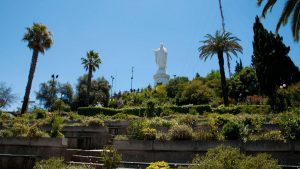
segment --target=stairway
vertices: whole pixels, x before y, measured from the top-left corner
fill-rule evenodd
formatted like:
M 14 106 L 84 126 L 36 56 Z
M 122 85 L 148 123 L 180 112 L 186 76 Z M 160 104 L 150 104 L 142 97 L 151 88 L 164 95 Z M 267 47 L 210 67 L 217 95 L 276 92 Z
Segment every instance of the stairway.
M 67 149 L 66 154 L 65 160 L 68 164 L 85 165 L 90 166 L 96 169 L 100 169 L 104 168 L 103 161 L 103 157 L 101 157 L 101 152 L 102 154 L 103 149 L 95 150 L 91 150 L 73 149 Z M 107 142 L 107 145 L 113 145 L 113 143 L 114 135 L 110 134 L 109 133 L 109 138 Z
M 101 156 L 101 152 L 104 150 L 90 150 L 72 149 L 67 149 L 66 155 L 65 159 L 68 164 L 85 165 L 90 166 L 96 169 L 102 169 L 103 167 L 103 159 Z

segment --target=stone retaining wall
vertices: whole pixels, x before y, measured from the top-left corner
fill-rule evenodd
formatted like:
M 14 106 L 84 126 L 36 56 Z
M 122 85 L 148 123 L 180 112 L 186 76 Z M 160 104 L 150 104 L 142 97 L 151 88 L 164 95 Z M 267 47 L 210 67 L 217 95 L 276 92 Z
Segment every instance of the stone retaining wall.
M 213 148 L 217 146 L 222 144 L 228 146 L 239 148 L 243 152 L 248 154 L 267 153 L 271 154 L 274 158 L 278 159 L 279 163 L 282 164 L 296 165 L 300 164 L 300 141 L 297 141 L 285 143 L 269 141 L 262 141 L 248 142 L 244 143 L 241 141 L 155 141 L 147 141 L 132 140 L 128 141 L 114 141 L 114 145 L 117 149 L 122 155 L 124 161 L 150 162 L 157 161 L 161 161 L 176 162 L 183 163 L 190 162 L 196 154 L 204 155 L 209 148 Z
M 64 157 L 67 147 L 67 139 L 61 138 L 0 138 L 0 169 L 31 169 L 36 161 L 42 159 L 46 159 L 50 157 Z

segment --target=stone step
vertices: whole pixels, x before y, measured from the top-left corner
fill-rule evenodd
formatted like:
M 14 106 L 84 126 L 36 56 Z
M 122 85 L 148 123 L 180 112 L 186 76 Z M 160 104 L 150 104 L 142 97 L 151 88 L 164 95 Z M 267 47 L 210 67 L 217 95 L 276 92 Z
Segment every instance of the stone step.
M 78 165 L 82 165 L 91 167 L 95 169 L 103 169 L 104 167 L 104 165 L 102 164 L 97 163 L 93 163 L 79 162 L 70 161 L 66 163 L 69 163 L 67 164 Z
M 100 157 L 102 152 L 104 151 L 102 149 L 96 150 L 90 150 L 74 149 L 67 149 L 65 159 L 67 161 L 71 161 L 72 156 L 74 155 L 89 156 Z
M 78 155 L 74 155 L 71 157 L 71 161 L 78 162 L 94 163 L 102 163 L 103 161 L 103 157 L 95 156 L 88 156 Z

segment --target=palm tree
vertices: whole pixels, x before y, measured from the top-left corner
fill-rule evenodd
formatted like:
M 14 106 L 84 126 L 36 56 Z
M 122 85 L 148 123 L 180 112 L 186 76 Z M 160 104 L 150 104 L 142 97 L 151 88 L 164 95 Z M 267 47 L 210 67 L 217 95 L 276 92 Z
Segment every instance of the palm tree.
M 52 39 L 52 35 L 51 33 L 45 25 L 38 23 L 34 23 L 32 27 L 26 27 L 27 31 L 24 35 L 23 40 L 28 42 L 28 47 L 33 50 L 32 58 L 31 63 L 30 69 L 24 97 L 21 112 L 22 114 L 26 112 L 28 105 L 30 93 L 31 88 L 34 75 L 39 53 L 40 53 L 44 54 L 45 50 L 49 49 L 53 43 Z
M 91 50 L 87 52 L 87 57 L 85 58 L 81 58 L 82 64 L 83 64 L 85 69 L 88 71 L 87 88 L 87 92 L 85 101 L 85 105 L 88 105 L 89 103 L 89 99 L 90 95 L 91 85 L 92 73 L 98 68 L 101 63 L 101 60 L 98 53 L 93 51 L 94 50 Z
M 286 25 L 288 21 L 292 14 L 292 23 L 291 25 L 293 37 L 295 41 L 299 41 L 300 23 L 300 0 L 286 0 L 284 7 L 280 16 L 277 23 L 276 28 L 276 32 L 277 34 L 281 26 L 282 25 Z M 266 17 L 265 16 L 268 11 L 270 11 L 277 1 L 278 0 L 267 0 L 267 2 L 264 7 L 262 13 L 262 17 Z M 263 0 L 256 0 L 258 5 L 261 6 Z
M 223 13 L 223 9 L 221 0 L 218 0 L 219 4 L 219 8 L 222 22 L 222 31 L 225 32 L 225 21 Z M 231 67 L 230 64 L 231 57 L 230 55 L 226 55 L 227 63 L 227 65 L 229 73 L 230 78 L 232 75 L 230 67 Z
M 205 62 L 208 57 L 212 58 L 216 53 L 218 57 L 220 71 L 221 79 L 221 83 L 222 93 L 224 101 L 224 106 L 228 106 L 229 103 L 228 98 L 228 94 L 226 82 L 226 78 L 224 68 L 224 62 L 223 53 L 230 55 L 230 53 L 235 54 L 233 55 L 237 56 L 237 52 L 243 53 L 243 50 L 238 41 L 241 41 L 236 37 L 232 36 L 232 34 L 228 32 L 226 32 L 220 33 L 220 31 L 216 31 L 215 36 L 208 34 L 204 37 L 207 39 L 203 41 L 200 41 L 204 44 L 198 48 L 200 55 L 199 54 L 200 59 L 204 59 Z

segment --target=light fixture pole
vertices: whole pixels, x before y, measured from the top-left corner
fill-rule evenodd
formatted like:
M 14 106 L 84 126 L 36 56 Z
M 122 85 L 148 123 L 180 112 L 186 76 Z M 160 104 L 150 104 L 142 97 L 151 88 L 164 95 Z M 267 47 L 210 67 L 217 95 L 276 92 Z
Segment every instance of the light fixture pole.
M 131 87 L 130 91 L 132 92 L 133 91 L 132 87 L 133 89 L 132 85 L 133 87 L 133 77 L 134 67 L 132 65 L 132 70 L 131 74 L 132 72 L 131 77 Z
M 55 94 L 54 90 L 55 86 L 55 79 L 58 79 L 59 75 L 52 74 L 51 76 L 52 80 L 52 92 L 51 105 L 53 109 L 54 102 L 54 98 Z
M 115 78 L 111 75 L 112 84 L 111 87 L 111 99 L 113 96 L 113 83 Z

